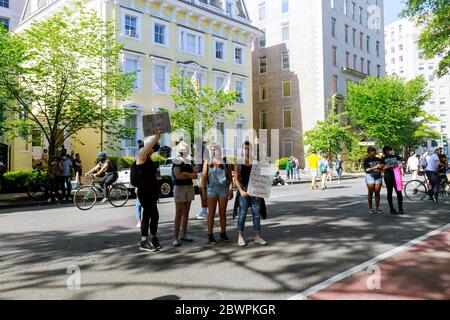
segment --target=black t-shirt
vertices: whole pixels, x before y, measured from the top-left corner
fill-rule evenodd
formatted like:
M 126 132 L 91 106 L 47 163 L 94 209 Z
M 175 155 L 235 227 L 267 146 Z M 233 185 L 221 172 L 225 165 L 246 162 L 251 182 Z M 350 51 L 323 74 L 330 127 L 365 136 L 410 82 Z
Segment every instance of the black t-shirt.
M 443 173 L 445 174 L 447 172 L 448 168 L 448 157 L 444 154 L 440 155 L 439 156 L 439 160 L 445 165 L 444 167 L 440 166 L 438 171 L 440 172 L 438 173 Z
M 372 158 L 369 157 L 364 160 L 364 167 L 365 171 L 368 169 L 373 168 L 380 164 L 382 164 L 382 160 L 376 157 Z M 377 171 L 365 172 L 369 175 L 377 179 L 381 178 L 381 170 L 375 170 Z
M 243 164 L 240 164 L 238 168 L 239 174 L 239 178 L 238 176 L 239 181 L 244 189 L 247 190 L 249 183 L 252 167 L 252 165 L 247 166 Z
M 193 173 L 193 170 L 194 166 L 191 161 L 191 163 L 184 163 L 182 160 L 181 163 L 175 163 L 175 160 L 173 166 L 172 170 L 173 170 L 177 167 L 179 167 L 181 172 Z M 174 185 L 180 186 L 184 186 L 193 185 L 193 181 L 194 180 L 190 179 L 177 180 L 175 175 L 173 171 L 173 181 Z
M 397 166 L 401 166 L 402 160 L 398 155 L 390 155 L 388 156 L 387 156 L 382 159 L 382 163 L 387 166 L 392 166 L 396 167 Z M 393 174 L 393 168 L 392 168 L 385 170 L 385 173 L 389 174 Z
M 136 171 L 138 183 L 138 193 L 144 195 L 146 199 L 154 201 L 158 199 L 159 193 L 157 179 L 157 167 L 153 161 L 152 161 L 150 155 L 144 164 L 136 165 Z

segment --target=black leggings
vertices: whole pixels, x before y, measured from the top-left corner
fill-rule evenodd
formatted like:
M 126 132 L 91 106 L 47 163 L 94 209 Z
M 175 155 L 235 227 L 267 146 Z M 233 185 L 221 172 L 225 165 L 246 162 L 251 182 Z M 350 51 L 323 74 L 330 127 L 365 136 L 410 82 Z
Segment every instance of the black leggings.
M 387 190 L 387 197 L 390 209 L 395 211 L 393 204 L 393 193 L 394 189 L 397 195 L 397 199 L 398 203 L 399 211 L 403 211 L 403 200 L 402 191 L 397 191 L 396 186 L 395 178 L 393 174 L 387 173 L 385 173 L 385 182 Z
M 159 216 L 157 205 L 157 199 L 152 199 L 153 197 L 146 192 L 142 192 L 138 188 L 138 197 L 142 207 L 143 208 L 141 224 L 141 237 L 148 237 L 149 231 L 150 226 L 150 232 L 152 236 L 156 236 L 158 228 Z

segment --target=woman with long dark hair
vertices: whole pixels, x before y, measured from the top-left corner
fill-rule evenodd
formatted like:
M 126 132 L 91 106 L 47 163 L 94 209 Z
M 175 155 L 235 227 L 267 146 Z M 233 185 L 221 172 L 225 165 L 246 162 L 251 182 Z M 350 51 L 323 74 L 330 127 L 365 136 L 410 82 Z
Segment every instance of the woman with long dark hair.
M 402 158 L 397 155 L 396 154 L 392 147 L 386 145 L 383 149 L 384 158 L 382 160 L 383 165 L 384 177 L 385 182 L 387 191 L 387 198 L 389 205 L 391 214 L 396 215 L 400 214 L 404 214 L 403 207 L 403 201 L 402 190 L 398 190 L 396 187 L 396 181 L 395 176 L 394 169 L 402 165 Z M 397 197 L 398 207 L 399 211 L 396 211 L 393 204 L 393 193 L 395 189 Z

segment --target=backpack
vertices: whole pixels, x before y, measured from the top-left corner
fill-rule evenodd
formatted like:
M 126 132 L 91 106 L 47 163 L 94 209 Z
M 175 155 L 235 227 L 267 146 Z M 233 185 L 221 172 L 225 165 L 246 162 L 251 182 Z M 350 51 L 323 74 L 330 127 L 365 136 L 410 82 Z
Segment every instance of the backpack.
M 426 158 L 425 157 L 421 159 L 420 162 L 420 166 L 422 169 L 426 169 L 428 165 Z
M 131 166 L 130 171 L 130 183 L 133 187 L 137 187 L 139 182 L 138 179 L 137 168 L 136 159 Z
M 325 165 L 323 161 L 321 161 L 319 165 L 319 167 L 320 173 L 324 173 L 326 170 L 326 169 Z

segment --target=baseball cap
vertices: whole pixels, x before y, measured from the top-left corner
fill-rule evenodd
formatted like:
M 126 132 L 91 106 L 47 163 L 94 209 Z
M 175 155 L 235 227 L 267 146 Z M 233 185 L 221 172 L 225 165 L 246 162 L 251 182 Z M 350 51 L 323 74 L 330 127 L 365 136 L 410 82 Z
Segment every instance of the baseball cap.
M 436 152 L 440 150 L 444 150 L 443 149 L 442 147 L 437 147 L 433 150 Z

